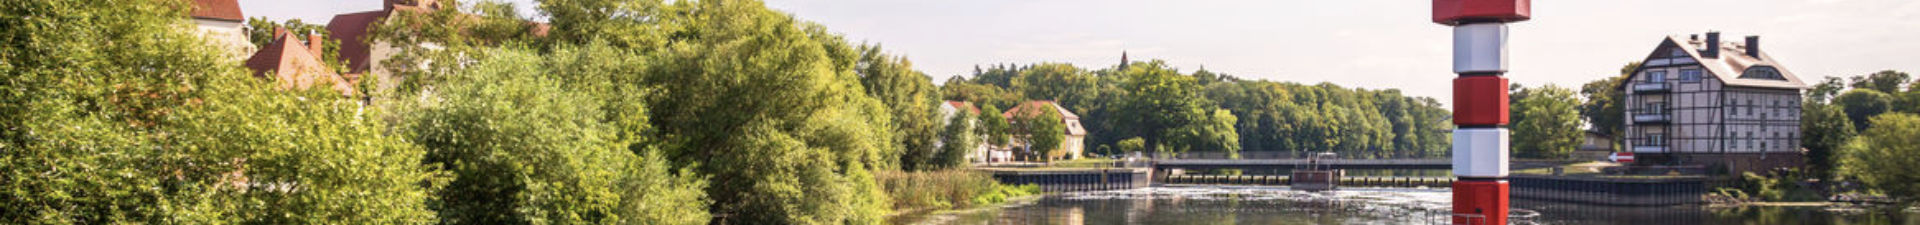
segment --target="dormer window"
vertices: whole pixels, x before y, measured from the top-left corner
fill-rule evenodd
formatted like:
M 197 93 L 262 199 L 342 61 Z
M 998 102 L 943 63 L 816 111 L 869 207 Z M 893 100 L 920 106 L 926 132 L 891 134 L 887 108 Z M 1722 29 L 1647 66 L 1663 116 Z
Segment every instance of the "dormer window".
M 1768 66 L 1753 66 L 1744 71 L 1740 78 L 1745 79 L 1762 79 L 1785 80 L 1783 76 L 1774 67 Z

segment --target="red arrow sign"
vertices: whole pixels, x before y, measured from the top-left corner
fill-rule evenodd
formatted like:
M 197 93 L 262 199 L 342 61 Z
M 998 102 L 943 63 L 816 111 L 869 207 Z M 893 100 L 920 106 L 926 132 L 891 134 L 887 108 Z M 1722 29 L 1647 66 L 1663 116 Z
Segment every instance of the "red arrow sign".
M 1608 160 L 1619 163 L 1630 163 L 1634 162 L 1635 158 L 1633 153 L 1629 152 L 1617 152 L 1608 156 Z

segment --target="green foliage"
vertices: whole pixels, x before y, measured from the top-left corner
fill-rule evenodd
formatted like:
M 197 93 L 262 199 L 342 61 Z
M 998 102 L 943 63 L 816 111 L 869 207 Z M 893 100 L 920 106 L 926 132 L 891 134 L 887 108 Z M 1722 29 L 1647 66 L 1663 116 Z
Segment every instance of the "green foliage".
M 1856 89 L 1866 89 L 1878 91 L 1882 93 L 1898 93 L 1902 91 L 1901 88 L 1913 79 L 1908 73 L 1891 70 L 1884 70 L 1863 76 L 1854 76 L 1850 78 L 1851 82 L 1849 86 Z
M 1834 97 L 1838 96 L 1847 87 L 1843 83 L 1843 79 L 1838 77 L 1826 77 L 1822 82 L 1813 85 L 1806 93 L 1806 101 L 1810 103 L 1826 103 Z
M 1868 89 L 1854 89 L 1848 91 L 1833 99 L 1833 105 L 1840 106 L 1853 125 L 1856 131 L 1863 131 L 1870 128 L 1873 123 L 1869 123 L 1869 118 L 1891 111 L 1892 96 L 1879 91 Z
M 1866 130 L 1844 147 L 1844 158 L 1840 168 L 1842 175 L 1858 179 L 1870 187 L 1885 193 L 1897 202 L 1895 209 L 1906 209 L 1920 202 L 1920 173 L 1912 173 L 1920 169 L 1920 150 L 1920 135 L 1920 116 L 1902 113 L 1892 113 L 1873 117 L 1871 122 L 1876 125 Z
M 1741 179 L 1737 181 L 1732 190 L 1723 190 L 1723 195 L 1740 198 L 1752 198 L 1762 201 L 1785 202 L 1812 202 L 1825 200 L 1821 194 L 1811 188 L 1805 181 L 1813 177 L 1809 174 L 1798 170 L 1785 170 L 1764 175 L 1752 173 L 1744 173 Z
M 1577 110 L 1580 101 L 1574 97 L 1570 90 L 1552 85 L 1548 85 L 1538 88 L 1527 88 L 1517 92 L 1512 96 L 1524 96 L 1512 102 L 1512 147 L 1516 157 L 1529 158 L 1561 159 L 1569 156 L 1581 140 L 1580 121 Z
M 1137 137 L 1131 137 L 1118 142 L 1117 144 L 1119 153 L 1124 153 L 1129 154 L 1135 152 L 1145 152 L 1146 150 L 1145 143 L 1144 139 Z
M 931 164 L 932 169 L 943 169 L 962 168 L 967 162 L 968 156 L 978 149 L 981 143 L 980 136 L 975 127 L 977 119 L 966 109 L 960 109 L 946 121 L 939 135 L 940 147 Z
M 1042 63 L 1030 66 L 1024 70 L 1020 70 L 1018 75 L 1011 82 L 1009 89 L 1022 93 L 1026 98 L 1036 100 L 1050 100 L 1058 102 L 1060 106 L 1075 112 L 1087 112 L 1090 108 L 1078 108 L 1074 106 L 1086 106 L 1097 97 L 1097 79 L 1089 72 L 1069 64 L 1059 63 Z
M 1584 100 L 1579 106 L 1579 116 L 1596 131 L 1612 136 L 1624 136 L 1625 115 L 1624 106 L 1625 97 L 1620 89 L 1624 76 L 1616 76 L 1589 82 L 1581 86 L 1580 95 Z
M 957 76 L 950 79 L 944 84 L 941 87 L 942 98 L 946 100 L 961 101 L 971 102 L 980 107 L 986 107 L 990 106 L 1000 108 L 1009 108 L 1014 105 L 1025 100 L 1024 96 L 1017 92 L 1008 90 L 999 86 L 995 86 L 988 84 L 979 84 L 968 81 L 962 77 Z
M 684 20 L 676 11 L 675 6 L 661 1 L 633 0 L 540 0 L 537 8 L 547 15 L 549 24 L 553 26 L 550 38 L 563 43 L 585 44 L 600 41 L 612 47 L 634 49 L 657 49 L 667 44 L 669 35 L 682 31 L 679 26 L 667 22 Z
M 1191 149 L 1183 147 L 1198 145 L 1190 140 L 1181 138 L 1178 129 L 1194 123 L 1203 123 L 1209 115 L 1209 111 L 1218 108 L 1214 104 L 1203 96 L 1202 90 L 1193 77 L 1182 75 L 1162 61 L 1135 63 L 1120 73 L 1124 80 L 1119 87 L 1130 92 L 1124 94 L 1108 109 L 1114 115 L 1106 121 L 1113 128 L 1118 128 L 1105 135 L 1113 135 L 1123 137 L 1140 137 L 1145 139 L 1150 152 L 1183 152 Z
M 940 124 L 938 89 L 932 85 L 931 78 L 922 73 L 911 68 L 912 63 L 904 58 L 886 54 L 877 46 L 861 46 L 856 50 L 860 53 L 854 69 L 866 91 L 867 95 L 879 100 L 889 108 L 887 115 L 892 115 L 891 132 L 898 143 L 893 145 L 896 149 L 891 151 L 899 153 L 899 165 L 906 170 L 926 170 L 939 167 L 933 161 L 940 152 L 935 147 L 933 143 L 939 138 Z
M 438 183 L 431 172 L 418 163 L 423 152 L 396 137 L 386 136 L 376 110 L 367 110 L 331 92 L 279 92 L 245 74 L 223 54 L 205 51 L 214 48 L 190 32 L 186 1 L 53 1 L 0 3 L 0 37 L 0 61 L 0 128 L 0 194 L 0 224 L 140 224 L 149 223 L 224 224 L 228 223 L 417 224 L 430 222 L 435 214 L 426 207 Z
M 408 115 L 407 133 L 430 152 L 425 162 L 443 167 L 457 176 L 440 194 L 441 223 L 457 224 L 584 223 L 629 223 L 702 224 L 709 218 L 701 208 L 705 203 L 699 190 L 704 183 L 685 176 L 675 176 L 649 147 L 637 153 L 628 149 L 637 139 L 623 136 L 617 122 L 606 121 L 603 108 L 608 97 L 570 88 L 558 76 L 594 77 L 598 71 L 572 71 L 590 74 L 551 72 L 540 55 L 513 51 L 496 51 L 458 73 L 447 75 L 435 94 L 421 98 L 418 110 Z
M 678 35 L 672 44 L 657 50 L 656 63 L 648 68 L 644 82 L 664 88 L 650 112 L 667 157 L 676 167 L 691 168 L 710 182 L 705 191 L 714 202 L 710 211 L 732 224 L 878 224 L 887 210 L 886 196 L 872 178 L 875 168 L 892 168 L 897 159 L 886 104 L 866 95 L 854 70 L 854 50 L 818 27 L 805 24 L 754 1 L 675 2 L 674 13 L 687 19 L 660 23 L 691 25 L 694 30 Z
M 1010 142 L 1011 128 L 1011 124 L 1006 118 L 1002 116 L 1003 112 L 996 106 L 990 105 L 982 105 L 982 114 L 978 115 L 982 125 L 978 131 L 984 138 L 986 143 L 995 146 L 1005 146 Z
M 1054 107 L 1051 103 L 1030 103 L 1024 104 L 1015 113 L 1013 135 L 1026 144 L 1025 149 L 1028 155 L 1036 156 L 1047 161 L 1068 157 L 1062 146 L 1066 133 L 1064 121 L 1061 114 Z
M 1215 110 L 1204 120 L 1197 123 L 1191 123 L 1178 129 L 1175 136 L 1184 141 L 1173 142 L 1185 144 L 1176 148 L 1202 152 L 1224 152 L 1236 156 L 1240 149 L 1239 136 L 1235 130 L 1237 119 L 1230 111 L 1224 110 Z
M 940 171 L 908 172 L 881 172 L 876 177 L 894 201 L 893 208 L 900 209 L 925 210 L 955 209 L 1000 203 L 1010 198 L 1038 193 L 1037 186 L 1010 186 L 1000 184 L 986 173 L 961 170 L 942 170 Z
M 1806 103 L 1801 106 L 1803 114 L 1801 119 L 1802 147 L 1807 149 L 1807 160 L 1810 167 L 1810 172 L 1817 177 L 1827 177 L 1835 167 L 1835 153 L 1851 139 L 1855 136 L 1856 131 L 1844 112 L 1837 106 L 1820 103 Z

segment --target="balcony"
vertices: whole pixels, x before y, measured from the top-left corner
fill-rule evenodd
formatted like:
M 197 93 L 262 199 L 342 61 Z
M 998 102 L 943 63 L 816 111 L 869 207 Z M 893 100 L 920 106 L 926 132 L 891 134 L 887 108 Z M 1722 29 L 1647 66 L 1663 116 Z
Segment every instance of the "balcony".
M 1644 112 L 1637 112 L 1632 115 L 1633 122 L 1638 123 L 1669 123 L 1671 119 L 1671 115 L 1661 110 L 1662 111 Z
M 1638 94 L 1665 93 L 1671 91 L 1671 84 L 1664 82 L 1639 82 L 1632 84 L 1633 91 Z

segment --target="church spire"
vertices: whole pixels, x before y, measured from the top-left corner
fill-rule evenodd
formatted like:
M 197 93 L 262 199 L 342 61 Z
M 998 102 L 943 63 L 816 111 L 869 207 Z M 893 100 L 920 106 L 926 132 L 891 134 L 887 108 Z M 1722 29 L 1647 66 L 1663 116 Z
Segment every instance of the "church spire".
M 1121 61 L 1119 67 L 1121 70 L 1125 70 L 1130 62 L 1127 55 L 1126 51 L 1123 50 Z

